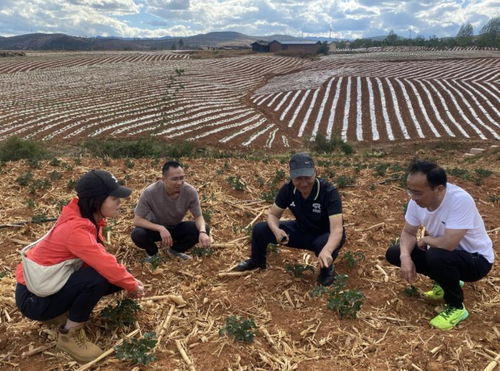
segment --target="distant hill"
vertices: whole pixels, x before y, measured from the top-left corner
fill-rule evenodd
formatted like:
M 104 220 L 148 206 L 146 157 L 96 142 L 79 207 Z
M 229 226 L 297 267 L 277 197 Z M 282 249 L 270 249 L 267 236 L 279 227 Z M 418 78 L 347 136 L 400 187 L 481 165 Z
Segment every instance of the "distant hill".
M 102 50 L 162 50 L 175 48 L 179 48 L 179 40 L 182 40 L 182 44 L 183 48 L 196 48 L 230 46 L 248 46 L 253 42 L 257 40 L 264 40 L 268 41 L 277 40 L 283 41 L 304 40 L 296 37 L 285 35 L 255 36 L 251 36 L 236 32 L 213 32 L 205 34 L 200 34 L 182 38 L 166 36 L 161 38 L 141 39 L 110 37 L 99 37 L 89 38 L 72 36 L 58 33 L 52 34 L 35 33 L 9 37 L 4 37 L 0 36 L 0 50 L 68 50 L 79 51 Z

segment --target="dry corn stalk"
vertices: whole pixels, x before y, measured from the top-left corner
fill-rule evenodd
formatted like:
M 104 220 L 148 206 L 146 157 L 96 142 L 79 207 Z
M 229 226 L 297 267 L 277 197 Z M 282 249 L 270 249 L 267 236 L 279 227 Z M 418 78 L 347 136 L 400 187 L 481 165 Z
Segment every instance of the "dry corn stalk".
M 419 228 L 417 229 L 416 238 L 418 242 L 420 240 L 425 236 L 426 230 L 425 226 L 419 226 Z

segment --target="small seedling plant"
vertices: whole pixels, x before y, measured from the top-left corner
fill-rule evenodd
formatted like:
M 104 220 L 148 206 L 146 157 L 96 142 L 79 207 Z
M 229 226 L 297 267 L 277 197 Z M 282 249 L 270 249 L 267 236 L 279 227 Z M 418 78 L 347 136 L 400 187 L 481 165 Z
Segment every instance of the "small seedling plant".
M 151 265 L 151 269 L 154 270 L 155 270 L 159 267 L 165 262 L 165 258 L 164 257 L 159 255 L 160 254 L 156 254 L 148 260 L 149 264 Z
M 327 301 L 327 307 L 331 310 L 336 311 L 341 319 L 348 318 L 356 318 L 358 312 L 363 304 L 364 296 L 361 292 L 354 290 L 345 290 L 348 277 L 347 275 L 338 275 L 332 286 L 332 290 Z
M 403 291 L 404 294 L 409 297 L 417 297 L 419 296 L 419 292 L 417 288 L 415 286 L 411 285 L 411 286 L 406 287 Z
M 352 251 L 347 251 L 343 256 L 342 260 L 344 260 L 348 266 L 349 268 L 353 268 L 361 262 L 365 260 L 365 256 L 364 256 L 363 252 L 359 251 L 351 252 Z
M 237 341 L 247 343 L 252 343 L 255 335 L 253 331 L 257 327 L 253 319 L 245 319 L 238 316 L 228 316 L 225 322 L 225 326 L 219 330 L 220 335 L 225 335 L 232 336 Z
M 155 332 L 149 332 L 144 334 L 143 338 L 139 339 L 126 340 L 124 343 L 115 347 L 116 357 L 121 360 L 129 361 L 133 364 L 145 365 L 156 360 L 156 356 L 149 352 L 155 348 L 157 341 Z
M 206 248 L 202 247 L 196 246 L 191 249 L 191 253 L 193 256 L 202 257 L 207 257 L 213 255 L 214 251 L 213 249 L 209 247 Z
M 117 303 L 117 305 L 113 306 L 109 305 L 104 308 L 101 312 L 101 316 L 106 319 L 109 326 L 111 328 L 130 327 L 136 322 L 137 318 L 137 312 L 141 309 L 138 303 L 134 300 L 129 298 L 125 298 Z
M 246 189 L 246 185 L 244 181 L 242 180 L 240 176 L 231 176 L 227 178 L 227 180 L 230 186 L 235 190 L 239 191 L 243 191 Z
M 314 270 L 313 266 L 309 265 L 295 264 L 290 264 L 290 263 L 285 265 L 285 270 L 289 273 L 298 278 L 304 277 L 305 272 L 309 271 L 314 272 Z

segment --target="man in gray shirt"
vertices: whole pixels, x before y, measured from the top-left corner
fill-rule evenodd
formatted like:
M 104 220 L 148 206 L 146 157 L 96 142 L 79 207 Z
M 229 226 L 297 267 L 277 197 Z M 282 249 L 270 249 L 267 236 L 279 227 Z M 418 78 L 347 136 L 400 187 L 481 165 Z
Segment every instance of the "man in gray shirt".
M 184 253 L 198 242 L 202 247 L 210 247 L 209 227 L 203 218 L 197 191 L 194 187 L 184 181 L 185 174 L 181 164 L 175 161 L 168 161 L 162 167 L 162 179 L 145 188 L 135 209 L 135 214 L 133 222 L 135 226 L 131 236 L 132 240 L 137 246 L 146 250 L 147 254 L 146 260 L 150 260 L 158 251 L 157 241 L 160 241 L 160 245 L 167 248 L 170 254 L 183 259 L 190 259 L 191 257 Z M 195 221 L 182 221 L 189 209 Z

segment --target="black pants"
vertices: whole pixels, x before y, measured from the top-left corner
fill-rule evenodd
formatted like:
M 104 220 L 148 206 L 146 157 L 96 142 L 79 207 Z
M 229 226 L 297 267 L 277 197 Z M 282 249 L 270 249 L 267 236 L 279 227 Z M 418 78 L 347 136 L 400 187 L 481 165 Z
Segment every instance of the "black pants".
M 194 221 L 186 221 L 180 223 L 173 227 L 166 227 L 172 236 L 173 244 L 172 249 L 179 252 L 184 252 L 193 247 L 199 240 L 199 232 Z M 146 250 L 149 256 L 153 256 L 158 252 L 158 248 L 156 242 L 161 241 L 160 233 L 140 227 L 135 227 L 132 232 L 131 237 L 134 243 L 139 247 Z M 206 225 L 206 230 L 208 234 L 210 230 L 208 225 Z
M 279 224 L 281 229 L 283 229 L 289 236 L 289 241 L 286 246 L 295 248 L 308 250 L 314 252 L 315 255 L 318 256 L 328 240 L 330 233 L 328 232 L 316 234 L 301 230 L 296 221 L 284 221 Z M 276 238 L 266 222 L 260 222 L 253 227 L 252 236 L 252 245 L 251 258 L 258 263 L 265 263 L 266 259 L 267 247 L 269 243 L 277 243 Z M 344 230 L 340 243 L 331 254 L 334 261 L 338 255 L 341 248 L 345 242 L 345 232 Z
M 85 267 L 73 273 L 69 278 L 65 285 L 55 294 L 45 297 L 39 297 L 30 292 L 26 286 L 18 283 L 16 287 L 16 305 L 23 315 L 33 320 L 42 321 L 49 320 L 68 311 L 70 320 L 76 322 L 84 322 L 88 320 L 93 309 L 102 297 L 119 291 L 121 288 L 110 283 L 102 276 L 90 267 Z
M 423 250 L 415 246 L 411 254 L 411 258 L 414 263 L 418 273 L 428 276 L 439 284 L 443 289 L 445 303 L 453 307 L 462 307 L 463 299 L 463 292 L 459 284 L 460 280 L 467 282 L 472 282 L 477 281 L 486 276 L 492 266 L 483 256 L 476 253 L 471 253 L 461 250 L 456 249 L 452 251 L 432 247 L 427 250 Z M 389 248 L 386 253 L 386 258 L 389 263 L 397 266 L 401 266 L 400 255 L 400 246 L 396 244 Z

